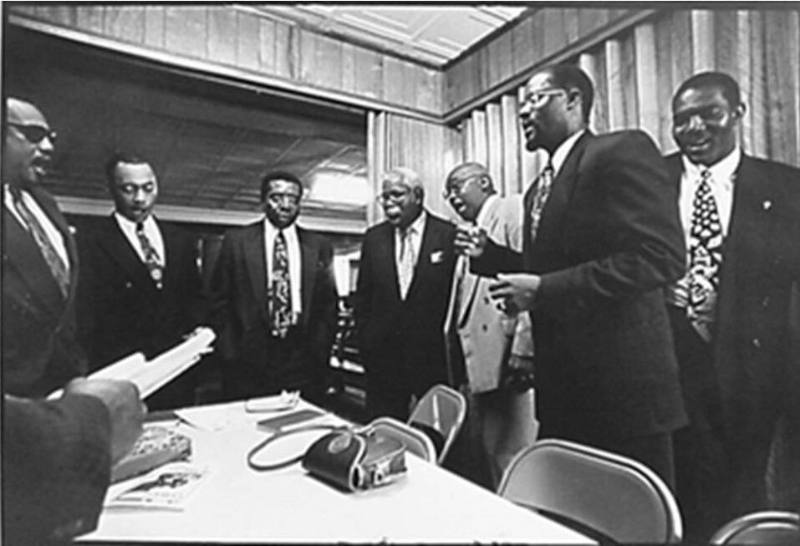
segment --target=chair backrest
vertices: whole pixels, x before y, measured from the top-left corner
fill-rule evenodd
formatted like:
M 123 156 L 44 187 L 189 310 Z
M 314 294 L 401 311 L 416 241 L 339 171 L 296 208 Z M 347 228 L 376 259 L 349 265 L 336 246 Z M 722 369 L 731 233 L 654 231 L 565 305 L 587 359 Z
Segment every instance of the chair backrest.
M 435 430 L 442 436 L 443 445 L 438 455 L 437 461 L 441 464 L 453 443 L 465 419 L 467 406 L 466 400 L 461 393 L 445 385 L 434 385 L 421 398 L 409 417 L 408 424 L 416 423 Z
M 800 514 L 782 511 L 761 511 L 739 517 L 722 526 L 712 537 L 710 543 L 716 545 L 731 545 L 738 544 L 767 545 L 800 544 Z
M 391 417 L 386 416 L 377 418 L 367 425 L 374 430 L 388 437 L 395 438 L 404 444 L 408 451 L 429 462 L 436 462 L 436 450 L 430 438 L 422 432 L 413 428 L 406 424 Z
M 682 536 L 682 522 L 677 504 L 670 490 L 657 474 L 639 462 L 616 454 L 563 440 L 548 439 L 539 441 L 519 452 L 506 469 L 498 489 L 498 494 L 516 503 L 539 510 L 543 510 L 575 522 L 617 542 L 624 543 L 679 543 Z

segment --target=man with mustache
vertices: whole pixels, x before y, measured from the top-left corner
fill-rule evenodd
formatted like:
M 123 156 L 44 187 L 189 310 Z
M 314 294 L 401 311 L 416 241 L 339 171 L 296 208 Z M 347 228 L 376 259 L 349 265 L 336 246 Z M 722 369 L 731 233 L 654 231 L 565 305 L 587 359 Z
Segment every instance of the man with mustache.
M 379 200 L 387 220 L 367 229 L 362 245 L 360 266 L 354 303 L 359 349 L 366 369 L 367 387 L 367 409 L 371 417 L 387 415 L 404 421 L 408 418 L 412 401 L 418 399 L 433 385 L 447 380 L 444 345 L 442 333 L 455 259 L 453 245 L 454 225 L 428 212 L 423 206 L 424 190 L 420 176 L 411 169 L 399 167 L 384 174 Z
M 800 169 L 747 155 L 740 147 L 737 136 L 746 109 L 736 80 L 723 72 L 706 72 L 693 75 L 679 86 L 673 97 L 673 136 L 681 151 L 667 157 L 670 180 L 679 191 L 679 205 L 687 249 L 687 274 L 666 291 L 690 424 L 675 434 L 677 493 L 691 541 L 707 541 L 711 533 L 727 520 L 750 511 L 767 509 L 766 480 L 768 454 L 779 418 L 784 417 L 787 432 L 797 435 L 800 430 L 800 374 L 797 323 L 790 327 L 790 317 L 800 313 L 800 251 Z
M 88 352 L 91 369 L 100 368 L 120 358 L 141 350 L 149 359 L 177 344 L 199 324 L 202 302 L 201 281 L 197 265 L 197 250 L 195 238 L 180 228 L 157 219 L 153 212 L 159 196 L 159 181 L 150 163 L 134 154 L 117 151 L 105 164 L 106 183 L 115 205 L 115 211 L 92 229 L 77 235 L 82 267 L 81 280 L 78 291 L 78 323 L 82 341 Z M 191 370 L 164 387 L 147 400 L 152 410 L 193 405 L 197 370 Z
M 562 64 L 537 71 L 528 81 L 520 114 L 527 150 L 544 149 L 550 161 L 542 174 L 526 192 L 522 254 L 460 231 L 456 244 L 473 257 L 472 270 L 491 275 L 501 272 L 491 289 L 494 297 L 509 311 L 530 310 L 533 327 L 536 364 L 534 380 L 541 437 L 563 438 L 616 452 L 643 462 L 670 484 L 674 478 L 672 432 L 686 423 L 663 288 L 684 273 L 684 245 L 677 212 L 677 189 L 668 181 L 663 160 L 650 138 L 638 130 L 595 135 L 587 128 L 594 95 L 592 81 L 577 66 Z
M 222 370 L 226 397 L 235 399 L 279 394 L 282 390 L 298 390 L 306 399 L 323 404 L 332 379 L 329 365 L 337 318 L 337 295 L 333 266 L 333 249 L 328 239 L 296 225 L 303 191 L 301 180 L 291 173 L 277 171 L 266 174 L 261 183 L 261 200 L 265 215 L 264 220 L 226 232 L 211 284 L 212 321 L 219 336 L 218 352 L 224 360 Z

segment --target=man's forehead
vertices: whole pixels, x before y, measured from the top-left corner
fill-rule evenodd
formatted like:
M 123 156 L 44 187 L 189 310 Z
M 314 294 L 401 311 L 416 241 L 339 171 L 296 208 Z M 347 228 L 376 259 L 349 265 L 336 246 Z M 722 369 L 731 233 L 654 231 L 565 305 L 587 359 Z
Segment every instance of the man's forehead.
M 47 121 L 42 113 L 34 106 L 27 102 L 16 99 L 10 98 L 7 102 L 6 118 L 9 123 L 13 123 L 25 125 L 39 125 L 49 127 Z
M 115 176 L 116 182 L 120 184 L 125 183 L 145 184 L 151 182 L 155 182 L 156 178 L 155 174 L 151 166 L 147 163 L 131 163 L 121 162 L 116 165 Z
M 526 88 L 529 90 L 534 90 L 552 86 L 551 85 L 551 74 L 546 71 L 534 74 L 528 81 Z
M 723 91 L 720 87 L 711 85 L 706 86 L 690 87 L 686 89 L 677 96 L 674 102 L 675 106 L 681 106 L 687 104 L 714 102 L 723 102 L 727 105 L 727 100 L 724 95 Z
M 301 191 L 297 183 L 293 181 L 282 179 L 273 179 L 269 181 L 268 193 L 277 192 L 279 191 L 283 193 L 294 193 L 299 195 Z

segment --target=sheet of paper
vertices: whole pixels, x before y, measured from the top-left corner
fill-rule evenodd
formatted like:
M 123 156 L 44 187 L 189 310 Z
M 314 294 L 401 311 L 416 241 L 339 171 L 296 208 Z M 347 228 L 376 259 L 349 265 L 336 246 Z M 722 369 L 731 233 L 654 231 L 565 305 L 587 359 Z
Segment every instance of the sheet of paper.
M 139 389 L 141 397 L 145 398 L 153 393 L 170 381 L 183 373 L 200 360 L 203 355 L 211 351 L 211 346 L 217 335 L 208 327 L 198 327 L 187 339 L 147 362 L 142 353 L 135 353 L 105 367 L 88 376 L 89 379 L 118 379 L 132 381 Z M 63 391 L 60 389 L 48 395 L 48 400 L 60 397 Z

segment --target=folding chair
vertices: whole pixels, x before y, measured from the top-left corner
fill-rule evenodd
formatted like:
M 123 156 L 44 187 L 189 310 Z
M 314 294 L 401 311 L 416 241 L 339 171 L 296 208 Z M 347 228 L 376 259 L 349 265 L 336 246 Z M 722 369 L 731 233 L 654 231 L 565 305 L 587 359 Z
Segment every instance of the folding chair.
M 619 543 L 680 543 L 682 535 L 682 522 L 677 504 L 671 492 L 658 475 L 642 464 L 629 458 L 594 448 L 562 440 L 549 439 L 539 441 L 519 452 L 508 466 L 498 489 L 498 494 L 518 504 L 554 515 L 559 519 L 567 520 Z
M 374 419 L 368 426 L 372 428 L 377 432 L 389 437 L 394 438 L 403 443 L 410 452 L 429 462 L 436 463 L 436 449 L 431 440 L 425 433 L 391 417 L 385 416 Z
M 800 544 L 800 514 L 782 511 L 761 511 L 745 515 L 737 518 L 724 525 L 712 536 L 710 543 L 714 545 L 729 545 L 740 544 L 763 545 L 779 545 Z
M 437 462 L 441 464 L 449 451 L 465 419 L 467 406 L 466 400 L 462 394 L 451 388 L 444 385 L 434 385 L 419 401 L 408 420 L 408 425 L 417 426 L 423 430 L 430 429 L 441 436 L 442 446 L 438 454 Z

